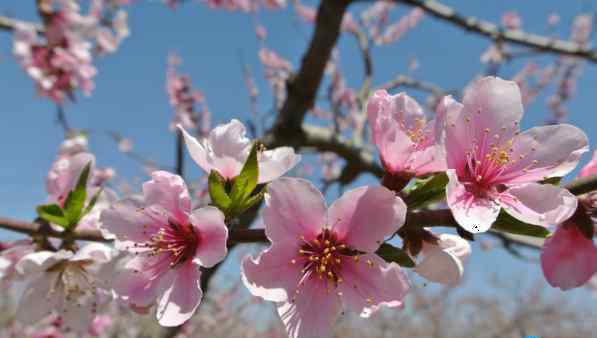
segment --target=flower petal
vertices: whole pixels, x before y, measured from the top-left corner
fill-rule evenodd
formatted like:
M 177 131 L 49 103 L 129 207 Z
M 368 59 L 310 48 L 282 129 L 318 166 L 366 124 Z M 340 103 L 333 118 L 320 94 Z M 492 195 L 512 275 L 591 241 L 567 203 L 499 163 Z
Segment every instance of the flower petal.
M 328 226 L 335 231 L 339 239 L 355 249 L 366 252 L 375 252 L 385 238 L 392 235 L 404 224 L 406 213 L 406 207 L 403 201 L 390 190 L 384 187 L 370 187 L 366 186 L 354 189 L 345 193 L 330 206 L 328 213 Z
M 158 205 L 162 207 L 177 221 L 182 224 L 186 223 L 188 219 L 188 214 L 191 210 L 190 199 L 187 187 L 182 177 L 165 171 L 156 171 L 151 174 L 152 180 L 148 181 L 143 184 L 143 190 L 147 206 Z
M 460 283 L 464 270 L 464 264 L 470 255 L 471 251 L 470 243 L 456 235 L 444 234 L 440 234 L 438 245 L 425 243 L 422 251 L 424 258 L 414 269 L 418 274 L 430 281 L 447 285 L 454 286 Z
M 554 234 L 546 239 L 541 254 L 541 265 L 546 279 L 552 287 L 558 287 L 565 290 L 581 286 L 586 283 L 597 270 L 597 248 L 592 240 L 586 238 L 573 223 L 565 226 L 558 226 Z
M 303 236 L 308 239 L 311 239 L 318 235 L 326 221 L 326 210 L 324 198 L 320 191 L 307 180 L 296 178 L 281 178 L 268 185 L 267 193 L 265 195 L 265 207 L 262 214 L 264 219 L 266 235 L 272 242 L 283 241 L 296 242 Z
M 117 238 L 116 247 L 120 249 L 126 249 L 134 242 L 142 242 L 146 241 L 154 234 L 158 231 L 160 227 L 150 215 L 146 209 L 143 209 L 143 203 L 133 199 L 125 199 L 112 205 L 112 207 L 103 211 L 100 218 L 101 222 L 101 229 Z
M 113 255 L 112 249 L 106 245 L 101 243 L 89 243 L 84 246 L 78 250 L 75 254 L 70 260 L 73 261 L 93 261 L 100 264 L 109 262 Z
M 373 254 L 367 254 L 360 257 L 358 261 L 350 259 L 343 262 L 341 275 L 344 281 L 337 286 L 345 305 L 354 312 L 360 313 L 361 317 L 368 317 L 382 306 L 391 307 L 403 307 L 403 301 L 410 288 L 408 280 L 405 274 L 397 264 L 393 263 L 387 263 L 377 255 Z
M 58 274 L 56 273 L 49 273 L 47 274 L 43 274 L 31 281 L 23 293 L 19 302 L 16 314 L 16 318 L 22 323 L 28 325 L 34 324 L 51 314 L 55 308 L 57 300 L 57 297 L 62 296 L 57 292 L 51 293 L 50 290 L 51 286 L 55 284 Z
M 473 233 L 486 232 L 497 218 L 501 207 L 493 200 L 476 196 L 468 191 L 464 185 L 458 181 L 455 170 L 451 169 L 446 172 L 449 178 L 448 184 L 446 188 L 447 203 L 455 219 L 461 227 L 468 231 Z
M 333 293 L 329 293 L 325 286 L 316 278 L 312 278 L 307 280 L 300 290 L 300 294 L 296 298 L 294 302 L 279 303 L 278 309 L 278 313 L 286 328 L 288 334 L 290 338 L 326 338 L 332 336 L 332 327 L 337 318 L 341 308 L 339 298 Z
M 205 172 L 209 174 L 213 168 L 212 164 L 208 159 L 208 152 L 206 148 L 194 137 L 189 134 L 181 125 L 176 125 L 181 132 L 183 134 L 187 149 L 191 157 Z
M 287 301 L 289 296 L 293 295 L 300 279 L 302 266 L 291 262 L 296 258 L 299 249 L 298 244 L 293 246 L 288 243 L 279 244 L 274 242 L 271 247 L 264 251 L 256 258 L 247 255 L 243 259 L 241 267 L 241 274 L 243 282 L 249 291 L 255 296 L 260 297 L 267 301 L 282 302 Z
M 251 142 L 246 136 L 245 126 L 239 120 L 233 119 L 228 123 L 219 125 L 212 130 L 209 135 L 206 144 L 208 151 L 207 160 L 211 163 L 211 167 L 215 169 L 224 177 L 228 179 L 232 179 L 238 175 L 248 156 L 251 148 Z
M 437 113 L 436 124 L 436 138 L 444 142 L 447 167 L 456 170 L 459 175 L 464 175 L 464 169 L 466 165 L 466 159 L 465 154 L 470 148 L 470 141 L 473 137 L 469 122 L 467 122 L 463 109 L 463 105 L 455 100 L 450 96 L 444 96 L 436 108 Z
M 24 256 L 16 265 L 16 270 L 21 274 L 26 275 L 45 271 L 62 260 L 68 259 L 72 257 L 72 251 L 61 250 L 57 252 L 47 251 L 39 251 L 30 253 Z
M 560 124 L 532 128 L 517 136 L 514 141 L 510 158 L 516 162 L 508 167 L 499 177 L 505 184 L 535 182 L 551 177 L 561 177 L 567 174 L 577 166 L 580 158 L 588 149 L 588 139 L 584 132 L 578 128 L 567 124 Z
M 197 230 L 199 238 L 199 244 L 196 253 L 196 259 L 201 266 L 208 267 L 212 267 L 224 259 L 227 253 L 227 249 L 226 244 L 228 236 L 228 230 L 224 222 L 225 216 L 219 209 L 211 206 L 207 206 L 194 211 L 190 217 L 190 221 Z
M 169 327 L 181 325 L 191 318 L 201 301 L 202 295 L 202 291 L 200 285 L 200 279 L 201 273 L 198 266 L 192 262 L 188 262 L 174 270 L 175 278 L 172 283 L 164 292 L 160 297 L 157 308 L 156 316 L 160 325 Z
M 556 224 L 560 224 L 572 216 L 577 207 L 577 198 L 565 189 L 549 184 L 528 183 L 512 187 L 500 195 L 500 204 L 510 215 L 524 222 L 533 224 L 546 226 Z
M 91 163 L 91 172 L 93 172 L 93 166 L 95 162 L 95 156 L 89 153 L 80 153 L 70 157 L 66 157 L 60 158 L 53 164 L 46 181 L 46 186 L 51 202 L 55 202 L 62 206 L 65 201 L 69 193 L 69 192 L 73 190 L 83 170 L 87 164 Z
M 289 147 L 280 147 L 273 149 L 258 153 L 259 174 L 258 183 L 264 183 L 272 181 L 275 179 L 280 177 L 292 169 L 300 162 L 301 156 L 295 153 L 293 148 Z
M 172 269 L 165 269 L 165 275 L 152 275 L 148 269 L 159 257 L 149 257 L 139 255 L 134 257 L 125 264 L 123 268 L 118 270 L 118 274 L 116 275 L 112 286 L 117 295 L 124 300 L 130 305 L 137 307 L 147 307 L 153 304 L 160 293 L 164 292 L 165 288 L 169 287 L 168 282 L 173 279 Z
M 500 135 L 498 145 L 511 139 L 514 134 L 518 131 L 518 124 L 523 115 L 523 107 L 519 86 L 513 81 L 509 81 L 496 77 L 485 77 L 475 82 L 465 93 L 463 100 L 464 109 L 463 114 L 471 120 L 470 128 L 472 128 L 475 137 L 479 142 L 488 134 L 492 135 L 496 134 Z

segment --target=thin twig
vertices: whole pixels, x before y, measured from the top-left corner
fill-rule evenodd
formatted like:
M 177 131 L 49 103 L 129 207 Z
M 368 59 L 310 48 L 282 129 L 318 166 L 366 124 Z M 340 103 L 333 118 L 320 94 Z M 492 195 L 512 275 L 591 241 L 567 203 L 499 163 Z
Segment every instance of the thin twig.
M 573 42 L 560 40 L 535 34 L 529 33 L 519 30 L 504 30 L 490 22 L 478 19 L 474 17 L 469 17 L 458 14 L 454 9 L 440 2 L 432 0 L 392 0 L 395 2 L 401 3 L 421 8 L 429 14 L 437 18 L 470 32 L 489 37 L 495 41 L 503 41 L 528 47 L 540 51 L 562 55 L 574 56 L 583 58 L 593 62 L 597 62 L 597 50 L 591 49 Z

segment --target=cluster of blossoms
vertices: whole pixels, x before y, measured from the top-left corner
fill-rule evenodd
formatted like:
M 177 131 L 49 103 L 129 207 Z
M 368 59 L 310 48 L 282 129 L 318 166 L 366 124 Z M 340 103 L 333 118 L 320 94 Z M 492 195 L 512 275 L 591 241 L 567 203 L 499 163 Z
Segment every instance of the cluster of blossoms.
M 523 112 L 521 93 L 515 82 L 486 76 L 468 87 L 460 103 L 450 96 L 443 97 L 437 107 L 437 117 L 429 121 L 418 103 L 403 92 L 392 96 L 382 89 L 371 94 L 366 108 L 373 141 L 379 152 L 385 175 L 381 185 L 358 187 L 346 192 L 327 207 L 323 194 L 308 180 L 284 176 L 302 159 L 289 146 L 265 150 L 247 138 L 244 125 L 236 119 L 218 126 L 199 140 L 189 134 L 182 125 L 178 125 L 192 159 L 208 174 L 211 205 L 195 207 L 183 177 L 164 171 L 154 171 L 143 185 L 143 194 L 98 205 L 95 197 L 106 175 L 98 175 L 84 138 L 74 137 L 64 143 L 48 177 L 49 201 L 66 214 L 72 212 L 73 194 L 82 188 L 89 192 L 83 205 L 96 204 L 78 220 L 77 229 L 92 226 L 114 241 L 114 249 L 98 242 L 78 248 L 68 237 L 75 227 L 63 225 L 64 240 L 57 250 L 52 242 L 20 241 L 3 250 L 0 256 L 0 276 L 3 282 L 25 277 L 27 283 L 17 316 L 25 324 L 51 315 L 60 319 L 62 328 L 86 333 L 95 317 L 98 301 L 112 297 L 135 312 L 148 313 L 153 307 L 158 321 L 163 326 L 180 326 L 190 319 L 202 301 L 201 269 L 213 267 L 225 259 L 234 217 L 263 197 L 264 205 L 261 214 L 269 247 L 256 256 L 248 255 L 241 262 L 241 280 L 252 295 L 274 303 L 290 338 L 331 338 L 333 324 L 345 308 L 367 318 L 383 307 L 402 308 L 411 285 L 402 264 L 429 281 L 455 286 L 461 281 L 472 248 L 462 234 L 433 233 L 429 228 L 405 223 L 418 183 L 444 177 L 443 192 L 457 226 L 471 233 L 487 232 L 502 214 L 508 214 L 524 226 L 556 227 L 554 234 L 545 241 L 540 261 L 549 284 L 564 289 L 585 285 L 597 270 L 597 248 L 592 240 L 597 204 L 594 194 L 576 197 L 566 190 L 544 181 L 570 173 L 588 148 L 586 135 L 576 127 L 564 124 L 536 127 L 520 133 L 519 127 Z M 581 170 L 581 176 L 595 174 L 596 160 Z M 397 234 L 403 239 L 403 251 L 388 242 Z M 87 169 L 90 179 L 80 186 Z M 403 254 L 402 261 L 387 254 Z
M 176 126 L 180 125 L 187 129 L 195 129 L 199 128 L 199 134 L 205 136 L 209 132 L 210 118 L 210 113 L 203 93 L 197 90 L 193 90 L 190 76 L 186 75 L 182 75 L 177 72 L 177 68 L 181 62 L 180 58 L 174 54 L 169 57 L 167 75 L 166 90 L 169 96 L 171 106 L 174 108 L 175 114 L 169 129 L 176 130 Z M 200 109 L 200 116 L 197 116 L 197 109 Z M 195 107 L 199 104 L 199 108 Z
M 100 0 L 92 1 L 88 15 L 83 15 L 77 0 L 60 1 L 57 7 L 52 0 L 38 1 L 39 13 L 43 20 L 42 28 L 26 23 L 18 23 L 15 28 L 13 52 L 18 62 L 35 82 L 39 94 L 47 97 L 58 104 L 63 104 L 67 99 L 74 100 L 74 90 L 81 89 L 86 95 L 90 94 L 94 87 L 93 79 L 98 71 L 93 65 L 93 53 L 103 54 L 115 52 L 121 40 L 128 36 L 127 15 L 123 10 L 114 11 L 116 4 L 111 1 Z

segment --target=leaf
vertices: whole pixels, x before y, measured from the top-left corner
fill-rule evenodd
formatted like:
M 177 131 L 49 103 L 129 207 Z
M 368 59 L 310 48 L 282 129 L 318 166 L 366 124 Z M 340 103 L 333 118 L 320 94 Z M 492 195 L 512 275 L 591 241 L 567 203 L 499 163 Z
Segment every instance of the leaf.
M 395 262 L 401 266 L 411 268 L 415 267 L 415 263 L 409 255 L 403 250 L 386 243 L 383 243 L 380 247 L 375 253 L 387 262 Z
M 226 183 L 224 178 L 216 171 L 212 170 L 208 178 L 208 188 L 212 204 L 225 213 L 227 212 L 231 205 L 231 200 L 226 191 L 225 186 Z
M 64 214 L 61 208 L 56 204 L 49 204 L 47 205 L 41 205 L 37 206 L 36 210 L 39 217 L 49 222 L 60 226 L 65 228 L 69 226 L 69 223 Z
M 238 209 L 233 210 L 237 214 L 241 214 L 245 211 L 249 209 L 260 202 L 263 198 L 265 191 L 265 189 L 258 193 L 252 196 L 251 196 L 244 201 L 240 207 L 239 205 Z
M 545 184 L 549 184 L 557 186 L 559 186 L 561 181 L 562 177 L 553 177 L 545 179 L 539 183 Z
M 249 155 L 239 175 L 235 178 L 230 195 L 230 199 L 232 200 L 232 208 L 236 209 L 241 206 L 244 201 L 249 197 L 257 185 L 259 172 L 258 167 L 257 154 L 258 144 L 254 142 Z
M 417 179 L 414 186 L 409 191 L 404 199 L 409 209 L 412 208 L 419 208 L 429 203 L 437 200 L 445 196 L 445 188 L 448 182 L 448 176 L 444 173 L 439 173 L 427 179 Z
M 101 193 L 103 192 L 103 188 L 100 188 L 93 196 L 88 204 L 85 208 L 81 216 L 82 217 L 89 213 L 92 210 L 96 203 Z
M 497 230 L 503 232 L 520 235 L 532 236 L 533 237 L 546 238 L 550 233 L 546 228 L 541 226 L 529 224 L 518 220 L 502 210 L 499 215 L 497 219 L 492 226 L 492 230 Z
M 83 212 L 84 205 L 87 197 L 87 183 L 90 173 L 91 165 L 90 161 L 84 168 L 79 177 L 76 185 L 74 189 L 70 191 L 64 204 L 63 211 L 65 217 L 69 223 L 69 227 L 76 226 L 76 225 L 82 216 Z

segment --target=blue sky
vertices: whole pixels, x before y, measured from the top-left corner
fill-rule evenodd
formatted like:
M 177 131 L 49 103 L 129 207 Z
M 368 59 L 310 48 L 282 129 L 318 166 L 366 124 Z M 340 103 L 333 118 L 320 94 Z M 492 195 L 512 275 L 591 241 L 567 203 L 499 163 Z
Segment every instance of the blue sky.
M 78 96 L 78 103 L 66 106 L 66 113 L 72 126 L 91 129 L 90 143 L 100 165 L 114 167 L 122 178 L 145 177 L 139 166 L 118 151 L 104 132 L 111 130 L 124 134 L 133 141 L 136 151 L 147 155 L 161 163 L 174 163 L 174 142 L 168 126 L 172 113 L 164 87 L 168 52 L 177 51 L 184 61 L 182 70 L 192 76 L 194 84 L 206 95 L 215 123 L 234 117 L 248 118 L 248 99 L 243 83 L 240 61 L 247 63 L 256 75 L 261 94 L 258 103 L 260 112 L 270 111 L 272 101 L 268 87 L 261 77 L 261 69 L 257 56 L 259 44 L 254 35 L 253 24 L 257 20 L 268 28 L 267 45 L 297 66 L 311 34 L 311 29 L 297 20 L 292 11 L 260 13 L 256 16 L 210 10 L 196 2 L 189 2 L 172 12 L 158 1 L 139 1 L 129 8 L 131 35 L 116 54 L 97 60 L 96 88 L 90 97 Z M 46 198 L 44 179 L 63 136 L 62 131 L 55 123 L 55 107 L 46 98 L 36 98 L 32 82 L 14 61 L 11 55 L 12 39 L 10 33 L 0 32 L 0 64 L 2 103 L 0 130 L 0 151 L 3 155 L 0 171 L 0 215 L 22 219 L 33 219 L 35 206 Z M 375 75 L 374 84 L 384 83 L 400 73 L 406 73 L 410 57 L 417 57 L 421 67 L 410 75 L 420 79 L 432 81 L 447 89 L 459 89 L 485 68 L 479 63 L 479 55 L 490 45 L 486 39 L 465 32 L 426 16 L 419 27 L 391 46 L 374 49 Z M 562 36 L 567 36 L 569 24 L 574 15 L 583 10 L 592 10 L 594 6 L 590 1 L 467 1 L 465 6 L 459 1 L 446 1 L 449 5 L 458 6 L 462 13 L 497 22 L 503 12 L 514 9 L 523 17 L 525 30 L 544 34 L 547 16 L 556 10 L 562 18 L 560 25 Z M 468 267 L 468 277 L 476 288 L 484 289 L 483 281 L 493 274 L 542 281 L 539 265 L 523 263 L 500 251 L 482 252 L 477 248 Z M 569 122 L 582 127 L 588 135 L 592 146 L 597 138 L 594 97 L 597 86 L 597 66 L 586 64 L 575 97 L 567 106 L 571 113 Z M 344 34 L 339 41 L 342 67 L 350 85 L 356 86 L 362 78 L 362 66 L 354 39 Z M 26 20 L 35 20 L 34 1 L 7 0 L 0 3 L 0 13 Z M 541 97 L 527 109 L 522 125 L 524 129 L 543 122 L 546 116 L 545 97 Z M 511 77 L 527 60 L 520 60 L 505 68 L 500 76 Z M 193 163 L 187 160 L 187 171 L 193 179 L 202 174 Z M 570 292 L 571 297 L 581 298 L 587 295 L 584 290 Z M 351 7 L 353 11 L 363 8 L 363 3 Z M 370 178 L 361 178 L 359 183 L 371 183 Z M 539 57 L 537 62 L 544 63 L 549 58 Z M 397 13 L 403 14 L 408 8 L 398 8 Z M 0 233 L 0 240 L 8 238 L 6 233 Z

